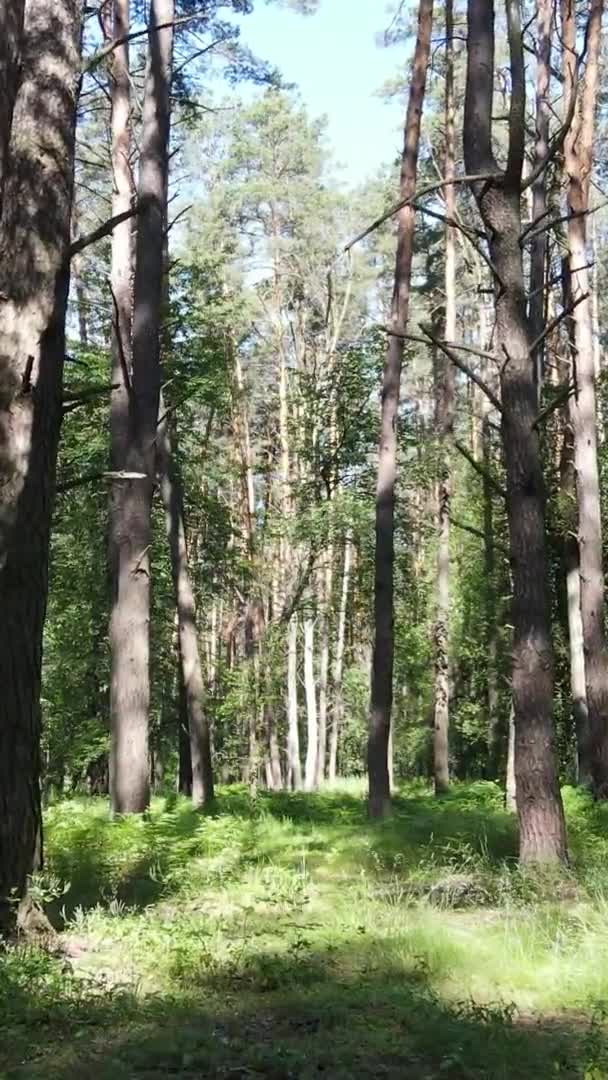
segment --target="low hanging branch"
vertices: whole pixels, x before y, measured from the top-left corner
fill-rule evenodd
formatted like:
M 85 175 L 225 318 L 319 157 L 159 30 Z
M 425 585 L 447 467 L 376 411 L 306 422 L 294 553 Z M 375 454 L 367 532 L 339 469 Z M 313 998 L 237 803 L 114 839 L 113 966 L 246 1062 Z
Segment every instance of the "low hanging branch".
M 496 493 L 504 499 L 506 499 L 506 491 L 490 471 L 471 454 L 467 448 L 460 442 L 455 439 L 454 446 L 458 451 L 478 474 L 482 477 Z
M 103 223 L 91 232 L 83 236 L 76 239 L 70 246 L 68 254 L 69 260 L 86 248 L 111 234 L 116 226 L 133 217 L 139 212 L 138 207 L 134 207 L 130 209 L 114 216 Z

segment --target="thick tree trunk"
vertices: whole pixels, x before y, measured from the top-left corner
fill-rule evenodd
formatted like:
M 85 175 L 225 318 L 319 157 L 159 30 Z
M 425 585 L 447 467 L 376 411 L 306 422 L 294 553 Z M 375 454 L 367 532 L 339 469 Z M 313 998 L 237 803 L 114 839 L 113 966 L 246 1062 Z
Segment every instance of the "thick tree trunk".
M 121 548 L 120 564 L 115 573 L 112 624 L 112 805 L 115 813 L 128 813 L 145 811 L 149 800 L 148 735 L 150 689 L 149 654 L 151 507 L 155 471 L 156 435 L 160 389 L 160 317 L 163 288 L 170 101 L 173 37 L 174 0 L 151 0 L 148 61 L 144 96 L 138 190 L 139 208 L 133 286 L 132 363 L 129 392 L 128 433 L 125 461 L 127 470 L 140 477 L 122 482 L 120 514 Z
M 300 753 L 298 715 L 297 670 L 297 648 L 298 626 L 297 615 L 293 613 L 288 622 L 287 663 L 287 722 L 288 726 L 287 739 L 288 786 L 293 790 L 299 790 L 302 786 L 302 775 Z
M 331 782 L 335 781 L 337 774 L 338 753 L 340 732 L 344 717 L 343 672 L 346 635 L 346 619 L 348 603 L 352 557 L 352 535 L 347 531 L 344 544 L 344 558 L 336 643 L 332 673 L 332 682 L 333 702 L 328 771 L 328 778 Z
M 14 95 L 10 130 L 4 167 L 2 210 L 0 216 L 0 837 L 0 930 L 12 922 L 15 907 L 7 901 L 11 893 L 23 896 L 29 874 L 41 856 L 40 790 L 39 786 L 41 653 L 48 580 L 48 552 L 61 412 L 66 307 L 69 282 L 68 257 L 73 186 L 74 136 L 79 63 L 80 5 L 74 0 L 30 0 L 27 7 L 21 53 L 21 77 Z
M 157 461 L 160 490 L 164 508 L 178 620 L 180 680 L 185 692 L 189 736 L 192 779 L 191 790 L 193 805 L 197 808 L 212 803 L 214 790 L 208 719 L 205 710 L 205 692 L 196 621 L 196 603 L 188 565 L 188 554 L 183 512 L 183 501 L 180 476 L 175 462 L 175 447 L 171 439 L 169 418 L 165 416 L 159 425 L 157 439 Z
M 307 724 L 307 750 L 306 754 L 304 787 L 306 791 L 312 791 L 316 786 L 318 746 L 318 718 L 314 662 L 314 619 L 311 615 L 304 618 L 304 678 Z
M 452 443 L 453 437 L 455 384 L 453 364 L 442 353 L 436 360 L 437 366 L 435 420 L 439 449 L 438 518 L 438 542 L 436 588 L 437 595 L 434 634 L 435 653 L 434 692 L 433 770 L 435 793 L 439 795 L 447 791 L 449 784 L 449 620 L 450 594 L 450 516 Z M 453 2 L 446 0 L 446 71 L 445 94 L 446 146 L 444 172 L 446 179 L 452 178 L 455 172 L 454 127 Z M 448 225 L 446 229 L 445 268 L 445 338 L 452 343 L 456 337 L 456 240 L 454 228 Z M 454 220 L 456 215 L 455 188 L 449 185 L 445 192 L 447 218 Z
M 394 288 L 391 309 L 390 328 L 394 333 L 389 335 L 383 376 L 380 439 L 378 453 L 376 497 L 376 538 L 374 604 L 374 641 L 372 667 L 368 749 L 369 811 L 371 817 L 382 817 L 390 810 L 390 785 L 388 765 L 388 752 L 393 692 L 394 622 L 394 516 L 397 463 L 397 434 L 403 346 L 403 335 L 407 329 L 415 220 L 415 211 L 411 205 L 402 208 L 398 217 L 398 236 Z M 400 189 L 401 199 L 407 199 L 415 195 L 420 129 L 432 30 L 433 0 L 420 0 L 417 36 L 404 134 Z
M 511 96 L 507 169 L 499 176 L 492 149 L 492 111 L 494 68 L 494 4 L 485 0 L 468 0 L 468 54 L 464 128 L 465 168 L 468 173 L 497 173 L 497 179 L 472 185 L 487 234 L 492 260 L 496 269 L 495 296 L 496 325 L 494 347 L 497 354 L 506 358 L 501 375 L 502 433 L 507 482 L 507 495 L 513 587 L 513 697 L 515 728 L 515 767 L 520 835 L 520 857 L 522 861 L 560 861 L 566 858 L 565 828 L 553 741 L 552 699 L 553 695 L 552 654 L 546 576 L 545 528 L 544 517 L 545 495 L 536 422 L 537 398 L 530 347 L 531 339 L 526 313 L 526 292 L 520 243 L 521 223 L 520 198 L 525 136 L 525 83 L 519 6 L 515 0 L 507 0 L 507 8 L 511 69 Z
M 570 400 L 570 414 L 574 440 L 574 458 L 578 507 L 578 531 L 580 566 L 580 591 L 589 727 L 591 783 L 595 798 L 608 799 L 608 658 L 604 622 L 604 585 L 600 491 L 597 451 L 597 417 L 595 383 L 595 354 L 587 252 L 586 213 L 588 209 L 595 107 L 596 103 L 603 0 L 592 0 L 587 35 L 587 58 L 584 87 L 564 149 L 567 191 L 570 286 L 574 301 L 586 296 L 574 309 L 574 395 Z M 562 33 L 564 40 L 564 69 L 565 107 L 570 105 L 572 94 L 576 92 L 575 65 L 576 29 L 574 0 L 562 0 Z

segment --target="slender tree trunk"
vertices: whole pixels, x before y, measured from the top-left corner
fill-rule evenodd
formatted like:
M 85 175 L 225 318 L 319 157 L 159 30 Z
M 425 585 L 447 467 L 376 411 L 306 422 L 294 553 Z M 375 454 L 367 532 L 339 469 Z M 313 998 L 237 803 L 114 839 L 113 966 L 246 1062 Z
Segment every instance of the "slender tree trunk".
M 318 720 L 318 747 L 316 777 L 316 787 L 320 787 L 325 777 L 325 773 L 327 750 L 327 729 L 330 659 L 330 643 L 334 558 L 333 544 L 330 544 L 326 554 L 326 565 L 321 577 L 322 585 L 323 607 L 320 625 L 319 699 Z
M 388 753 L 393 691 L 394 625 L 394 512 L 397 465 L 397 436 L 403 339 L 397 335 L 406 333 L 408 319 L 415 219 L 415 211 L 411 205 L 402 208 L 398 217 L 398 236 L 394 288 L 391 309 L 390 329 L 395 333 L 389 335 L 383 376 L 381 418 L 376 494 L 376 530 L 374 616 L 375 633 L 373 650 L 368 750 L 369 812 L 372 818 L 382 817 L 390 810 L 390 786 L 388 764 Z M 430 51 L 433 9 L 433 0 L 420 0 L 417 38 L 404 134 L 400 189 L 402 200 L 415 194 L 421 119 Z
M 514 709 L 512 703 L 509 715 L 508 738 L 506 780 L 505 803 L 506 809 L 513 813 L 517 811 L 517 796 L 516 783 L 515 760 L 515 718 Z
M 553 0 L 539 0 L 537 7 L 536 94 L 536 139 L 533 168 L 537 167 L 545 158 L 548 153 L 551 112 L 550 89 L 551 53 L 551 29 L 553 10 Z M 548 232 L 541 228 L 533 240 L 530 253 L 530 267 L 529 290 L 531 297 L 529 304 L 530 333 L 533 341 L 540 337 L 545 324 L 545 269 Z M 532 186 L 532 221 L 543 220 L 547 208 L 546 189 L 546 173 L 542 170 Z M 533 358 L 535 378 L 539 401 L 542 387 L 544 367 L 544 345 L 540 344 L 535 350 Z
M 266 732 L 268 755 L 268 786 L 273 790 L 281 790 L 283 786 L 283 778 L 276 720 L 274 709 L 271 703 L 266 702 L 264 705 L 264 716 L 266 728 Z
M 444 793 L 449 787 L 449 622 L 450 592 L 450 522 L 451 470 L 455 395 L 454 370 L 451 362 L 442 354 L 437 359 L 436 411 L 435 420 L 439 444 L 440 474 L 438 486 L 438 542 L 436 586 L 437 594 L 437 606 L 434 633 L 435 643 L 433 760 L 434 786 L 436 795 Z M 454 68 L 453 45 L 453 0 L 446 0 L 446 56 L 445 111 L 446 131 L 445 178 L 452 178 L 455 172 L 454 149 Z M 453 342 L 456 337 L 456 242 L 455 229 L 448 225 L 446 229 L 445 268 L 445 339 Z M 445 191 L 446 215 L 454 221 L 456 214 L 455 188 L 449 185 Z
M 485 474 L 483 481 L 483 506 L 485 621 L 487 698 L 489 775 L 493 778 L 498 778 L 501 736 L 498 708 L 498 688 L 497 671 L 498 653 L 495 573 L 495 550 L 493 492 L 487 476 L 492 472 L 492 451 L 490 422 L 486 410 L 482 422 L 482 458 Z
M 307 724 L 307 748 L 305 766 L 305 777 L 304 786 L 306 791 L 311 791 L 316 787 L 318 744 L 318 719 L 315 676 L 314 667 L 314 619 L 311 614 L 304 619 L 304 678 Z
M 574 440 L 574 458 L 578 507 L 578 531 L 580 566 L 580 590 L 589 726 L 592 789 L 596 798 L 608 799 L 608 659 L 604 623 L 604 585 L 600 491 L 597 451 L 597 417 L 595 383 L 595 355 L 588 264 L 586 227 L 593 145 L 594 115 L 596 103 L 603 0 L 592 0 L 587 35 L 587 58 L 583 93 L 565 143 L 564 161 L 567 178 L 568 233 L 570 285 L 574 301 L 586 296 L 574 309 L 574 372 L 575 394 L 570 400 L 570 414 Z M 576 91 L 575 67 L 576 23 L 574 0 L 562 0 L 562 34 L 564 41 L 564 84 L 566 109 Z
M 350 532 L 347 532 L 344 544 L 344 556 L 341 591 L 336 644 L 332 674 L 333 703 L 329 758 L 328 777 L 331 783 L 335 781 L 337 773 L 339 738 L 344 716 L 343 677 L 343 671 L 346 634 L 346 619 L 348 603 L 352 557 L 352 538 Z
M 177 789 L 179 793 L 191 797 L 192 793 L 192 765 L 187 700 L 183 677 L 183 664 L 178 644 L 178 685 L 179 689 L 178 708 L 178 766 Z
M 536 420 L 537 398 L 530 347 L 531 337 L 526 312 L 526 294 L 521 247 L 521 184 L 525 139 L 525 81 L 519 5 L 516 0 L 506 0 L 511 70 L 511 93 L 508 158 L 505 171 L 500 174 L 492 151 L 492 109 L 494 74 L 494 4 L 485 0 L 468 0 L 468 53 L 464 127 L 465 168 L 468 173 L 495 173 L 497 179 L 472 185 L 486 231 L 495 273 L 495 352 L 507 360 L 501 368 L 502 432 L 507 481 L 507 495 L 513 587 L 513 698 L 515 722 L 515 765 L 521 861 L 560 861 L 566 858 L 565 826 L 554 749 L 552 707 L 553 689 L 552 656 L 546 574 L 545 529 L 544 517 L 545 497 Z
M 196 603 L 188 565 L 188 554 L 183 512 L 183 500 L 180 475 L 175 462 L 175 447 L 172 443 L 169 418 L 165 416 L 159 425 L 157 440 L 157 461 L 160 490 L 164 508 L 178 619 L 179 657 L 181 668 L 180 677 L 185 694 L 190 742 L 193 805 L 198 808 L 212 803 L 214 792 L 209 727 L 204 701 L 205 693 L 196 619 Z
M 80 5 L 74 0 L 29 0 L 21 44 L 20 80 L 13 87 L 13 106 L 6 111 L 7 99 L 2 99 L 5 156 L 0 219 L 0 864 L 0 931 L 12 923 L 15 911 L 8 897 L 25 895 L 27 877 L 41 858 L 40 775 L 40 697 L 42 638 L 48 587 L 48 551 L 61 413 L 66 307 L 69 283 L 70 218 L 73 192 L 74 136 L 79 63 Z M 7 40 L 0 40 L 0 55 L 5 56 Z
M 121 813 L 142 812 L 149 802 L 148 735 L 150 689 L 149 651 L 151 510 L 156 454 L 156 435 L 160 389 L 160 317 L 163 288 L 171 76 L 175 0 L 151 0 L 148 59 L 144 97 L 138 191 L 139 208 L 133 283 L 132 367 L 129 390 L 126 468 L 140 478 L 122 481 L 120 519 L 122 549 L 115 581 L 112 621 L 112 740 L 111 763 L 113 812 Z
M 288 625 L 287 689 L 287 720 L 288 724 L 287 745 L 287 756 L 289 787 L 293 790 L 299 790 L 302 786 L 302 776 L 299 739 L 297 677 L 297 649 L 298 625 L 297 616 L 294 612 L 290 617 Z

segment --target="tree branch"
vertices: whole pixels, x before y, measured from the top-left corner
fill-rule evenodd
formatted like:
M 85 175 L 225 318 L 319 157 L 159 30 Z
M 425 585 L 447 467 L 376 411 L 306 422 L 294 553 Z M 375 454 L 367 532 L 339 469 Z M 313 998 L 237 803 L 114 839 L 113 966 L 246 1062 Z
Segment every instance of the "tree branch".
M 105 58 L 122 45 L 166 28 L 173 27 L 205 17 L 206 11 L 197 11 L 170 21 L 159 24 L 153 27 L 148 26 L 142 30 L 132 31 L 109 41 L 84 62 L 81 71 L 82 75 L 91 73 Z
M 56 485 L 55 489 L 56 493 L 62 494 L 68 491 L 101 479 L 118 480 L 124 480 L 147 479 L 147 475 L 143 473 L 123 471 L 102 471 L 92 472 Z
M 506 491 L 492 473 L 483 466 L 464 445 L 457 440 L 454 440 L 454 446 L 471 466 L 490 486 L 501 498 L 506 499 Z
M 476 181 L 487 181 L 500 179 L 503 175 L 495 172 L 483 173 L 442 179 L 419 190 L 412 196 L 395 204 L 380 217 L 348 243 L 343 249 L 346 253 L 354 246 L 369 235 L 406 206 L 411 205 L 424 196 L 438 191 L 448 186 L 472 183 Z
M 456 518 L 450 514 L 449 519 L 454 526 L 483 540 L 486 545 L 488 544 L 488 539 L 482 530 L 475 527 Z M 493 539 L 489 546 L 504 553 L 508 556 L 510 555 L 509 549 L 504 545 Z
M 90 233 L 76 239 L 70 246 L 68 254 L 69 260 L 86 248 L 111 234 L 116 227 L 123 222 L 135 216 L 139 211 L 139 207 L 135 207 L 114 216 L 109 219 Z
M 449 345 L 434 336 L 428 328 L 423 326 L 422 329 L 427 338 L 449 358 L 455 366 L 465 374 L 483 392 L 498 412 L 502 413 L 502 405 L 499 399 L 480 376 L 477 375 L 457 354 Z
M 555 316 L 534 341 L 530 347 L 529 352 L 532 356 L 538 347 L 557 327 L 562 321 L 571 315 L 574 310 L 578 305 L 589 297 L 589 293 L 585 292 L 580 295 L 565 308 L 559 315 Z
M 573 383 L 567 383 L 555 396 L 551 402 L 539 413 L 534 422 L 533 427 L 537 428 L 556 410 L 562 406 L 576 391 L 576 385 Z

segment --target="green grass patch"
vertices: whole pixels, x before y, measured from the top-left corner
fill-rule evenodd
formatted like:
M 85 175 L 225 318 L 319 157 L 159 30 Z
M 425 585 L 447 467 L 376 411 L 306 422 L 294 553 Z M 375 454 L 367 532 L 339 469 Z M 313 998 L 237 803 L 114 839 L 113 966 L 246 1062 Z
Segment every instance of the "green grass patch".
M 464 1078 L 575 1077 L 592 1080 L 608 1077 L 604 1003 L 608 1001 L 608 878 L 606 810 L 572 789 L 565 792 L 573 867 L 561 877 L 522 873 L 516 865 L 516 828 L 494 784 L 458 785 L 440 801 L 419 785 L 402 788 L 390 821 L 369 823 L 361 784 L 352 783 L 314 795 L 260 794 L 254 799 L 242 786 L 220 790 L 213 813 L 200 815 L 181 799 L 157 799 L 144 817 L 110 821 L 104 800 L 68 800 L 48 809 L 46 825 L 47 870 L 39 886 L 60 933 L 55 950 L 19 945 L 0 952 L 0 1077 L 63 1080 L 85 1076 L 123 1079 L 136 1077 L 443 1077 Z

